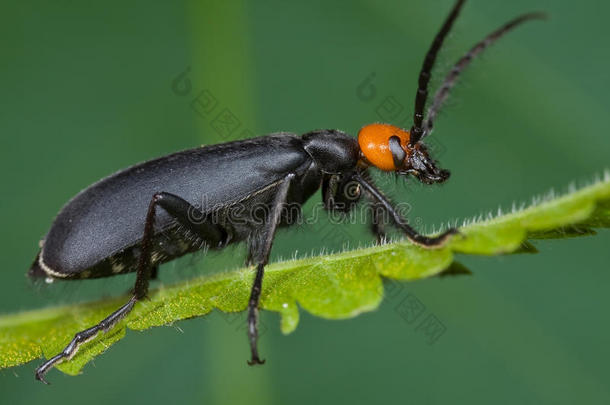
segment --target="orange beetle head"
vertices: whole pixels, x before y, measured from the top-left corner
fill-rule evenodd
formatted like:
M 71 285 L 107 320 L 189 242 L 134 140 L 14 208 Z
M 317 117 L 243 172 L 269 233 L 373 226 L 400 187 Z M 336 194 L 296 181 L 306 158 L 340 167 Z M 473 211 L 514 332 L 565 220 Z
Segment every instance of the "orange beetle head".
M 437 168 L 435 161 L 429 157 L 428 151 L 424 144 L 420 141 L 410 146 L 410 132 L 389 124 L 376 123 L 365 126 L 359 131 L 358 138 L 360 149 L 366 162 L 384 171 L 394 171 L 399 174 L 405 175 L 410 174 L 427 184 L 443 182 L 448 179 L 450 174 L 448 170 Z

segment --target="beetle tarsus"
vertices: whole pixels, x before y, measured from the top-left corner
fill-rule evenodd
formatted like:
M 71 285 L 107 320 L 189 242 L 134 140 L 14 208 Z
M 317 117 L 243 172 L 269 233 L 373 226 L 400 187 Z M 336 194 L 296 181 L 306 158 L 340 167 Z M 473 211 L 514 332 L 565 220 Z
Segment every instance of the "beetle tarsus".
M 47 372 L 58 364 L 67 359 L 71 359 L 78 351 L 81 345 L 92 339 L 101 331 L 106 332 L 111 329 L 132 310 L 137 299 L 134 294 L 129 301 L 100 322 L 96 325 L 85 330 L 78 332 L 66 347 L 59 354 L 48 360 L 36 369 L 35 376 L 36 379 L 46 384 L 50 384 L 44 377 Z
M 444 232 L 437 236 L 433 237 L 428 237 L 420 235 L 413 236 L 409 237 L 411 241 L 423 247 L 428 248 L 439 248 L 443 246 L 450 240 L 453 235 L 461 235 L 458 229 L 454 228 L 449 228 Z

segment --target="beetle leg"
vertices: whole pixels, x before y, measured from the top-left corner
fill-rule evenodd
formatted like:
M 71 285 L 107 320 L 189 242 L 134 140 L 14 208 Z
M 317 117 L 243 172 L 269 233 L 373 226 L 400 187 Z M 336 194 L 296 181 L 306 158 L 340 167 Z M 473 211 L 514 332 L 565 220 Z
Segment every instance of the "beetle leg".
M 282 208 L 286 201 L 289 187 L 294 174 L 289 174 L 279 185 L 277 192 L 273 200 L 267 220 L 258 242 L 254 244 L 255 251 L 250 253 L 249 256 L 253 262 L 257 264 L 257 269 L 248 304 L 248 335 L 251 351 L 251 358 L 248 362 L 249 365 L 264 364 L 265 360 L 260 359 L 257 348 L 258 330 L 259 301 L 262 288 L 262 282 L 264 274 L 264 267 L 268 262 L 271 249 L 276 229 L 280 221 Z
M 326 210 L 346 213 L 353 209 L 356 203 L 360 200 L 361 194 L 361 189 L 353 187 L 356 185 L 360 187 L 359 183 L 352 178 L 351 174 L 342 179 L 338 176 L 330 175 L 323 180 L 322 185 L 322 193 L 324 206 Z M 371 218 L 370 227 L 371 231 L 376 237 L 378 244 L 384 244 L 386 240 L 385 225 L 383 221 L 386 211 L 382 205 L 373 201 L 369 201 L 369 206 L 371 210 Z M 361 175 L 370 180 L 367 172 L 363 171 Z
M 386 243 L 387 240 L 385 227 L 386 223 L 387 211 L 382 204 L 379 203 L 372 199 L 369 193 L 365 193 L 367 198 L 367 207 L 370 212 L 370 221 L 369 228 L 375 237 L 379 245 Z M 360 170 L 359 173 L 364 179 L 370 182 L 372 181 L 370 176 L 367 170 Z M 350 174 L 349 180 L 350 182 L 359 184 L 357 180 Z
M 336 201 L 336 197 L 339 192 L 338 185 L 339 181 L 339 177 L 335 175 L 329 175 L 324 178 L 322 182 L 322 197 L 325 209 L 329 210 L 333 210 L 337 209 Z
M 335 175 L 330 175 L 323 179 L 322 186 L 322 194 L 324 206 L 325 209 L 330 211 L 339 212 L 347 214 L 356 206 L 360 199 L 361 195 L 361 188 L 359 184 L 352 179 L 350 175 L 343 177 Z
M 156 205 L 159 199 L 159 194 L 155 194 L 152 199 L 148 207 L 141 246 L 141 253 L 138 265 L 134 291 L 132 296 L 129 301 L 96 325 L 85 330 L 78 332 L 67 346 L 57 355 L 48 360 L 36 369 L 35 378 L 44 383 L 48 384 L 44 377 L 47 372 L 56 365 L 67 359 L 72 358 L 76 353 L 81 345 L 92 339 L 101 331 L 107 332 L 132 310 L 136 302 L 146 296 L 148 289 L 149 279 L 151 274 L 150 255 L 151 240 L 154 229 L 154 224 Z
M 154 265 L 151 270 L 150 280 L 157 280 L 158 278 L 158 271 L 159 267 L 158 264 L 156 265 Z
M 211 216 L 206 216 L 198 209 L 185 200 L 178 196 L 167 192 L 156 193 L 157 204 L 163 208 L 167 213 L 178 221 L 178 223 L 205 241 L 211 247 L 215 248 L 223 246 L 227 243 L 230 238 L 226 230 L 212 220 Z
M 449 238 L 450 236 L 460 233 L 456 228 L 451 228 L 439 235 L 434 237 L 430 237 L 419 234 L 414 228 L 410 227 L 385 196 L 373 185 L 372 181 L 366 179 L 358 173 L 354 173 L 353 178 L 359 183 L 360 183 L 373 200 L 382 205 L 383 207 L 389 214 L 394 223 L 403 231 L 409 240 L 418 245 L 428 248 L 432 248 L 442 246 Z
M 161 192 L 154 195 L 151 200 L 147 212 L 141 246 L 141 253 L 139 259 L 133 294 L 129 301 L 96 325 L 85 330 L 78 332 L 67 346 L 60 353 L 48 360 L 36 369 L 35 378 L 44 383 L 48 384 L 44 377 L 49 370 L 66 359 L 71 359 L 77 352 L 80 346 L 96 337 L 100 331 L 107 332 L 111 329 L 122 319 L 131 312 L 136 302 L 147 296 L 150 277 L 156 275 L 156 265 L 151 265 L 151 245 L 154 234 L 154 224 L 157 206 L 162 207 L 181 224 L 196 233 L 208 243 L 216 246 L 220 245 L 226 241 L 226 232 L 220 227 L 205 220 L 199 221 L 194 219 L 203 217 L 200 212 L 187 202 L 181 198 L 172 194 Z
M 386 236 L 384 220 L 384 215 L 380 212 L 380 208 L 381 209 L 385 210 L 381 204 L 377 203 L 369 202 L 369 206 L 371 210 L 371 222 L 370 227 L 371 231 L 375 236 L 379 245 L 386 243 Z
M 36 369 L 35 375 L 36 379 L 46 384 L 49 384 L 44 377 L 47 372 L 53 367 L 67 359 L 71 359 L 76 353 L 81 345 L 93 339 L 101 331 L 107 332 L 131 311 L 137 299 L 134 294 L 129 301 L 109 316 L 96 325 L 85 330 L 78 332 L 67 346 L 60 353 L 48 360 Z

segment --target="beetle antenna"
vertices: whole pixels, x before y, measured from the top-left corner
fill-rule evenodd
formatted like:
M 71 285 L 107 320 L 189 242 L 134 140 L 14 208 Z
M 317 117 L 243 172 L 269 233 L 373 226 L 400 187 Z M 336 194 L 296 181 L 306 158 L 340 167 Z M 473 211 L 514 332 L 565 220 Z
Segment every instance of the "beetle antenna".
M 449 14 L 440 30 L 434 39 L 425 57 L 419 77 L 418 84 L 418 88 L 415 99 L 414 118 L 413 125 L 410 131 L 410 139 L 409 144 L 413 145 L 419 141 L 423 134 L 423 127 L 424 111 L 428 93 L 428 86 L 431 75 L 431 71 L 434 65 L 438 53 L 445 39 L 457 17 L 466 0 L 458 0 Z
M 444 81 L 435 94 L 433 102 L 428 110 L 423 133 L 420 138 L 422 138 L 428 135 L 432 132 L 434 121 L 444 103 L 447 99 L 451 90 L 457 81 L 459 76 L 471 62 L 471 61 L 505 34 L 524 22 L 535 19 L 547 19 L 547 14 L 540 12 L 534 12 L 522 15 L 508 22 L 479 42 L 466 53 L 453 67 L 446 77 Z

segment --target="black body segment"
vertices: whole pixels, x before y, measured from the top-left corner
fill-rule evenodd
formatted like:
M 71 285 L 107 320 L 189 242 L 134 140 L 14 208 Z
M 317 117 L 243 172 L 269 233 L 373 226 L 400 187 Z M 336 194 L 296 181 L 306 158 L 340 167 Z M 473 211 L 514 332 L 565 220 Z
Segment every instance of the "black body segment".
M 353 170 L 360 157 L 360 150 L 358 145 L 354 138 L 339 130 L 318 130 L 303 135 L 304 148 L 316 163 L 321 171 L 326 174 L 337 173 L 345 173 Z

